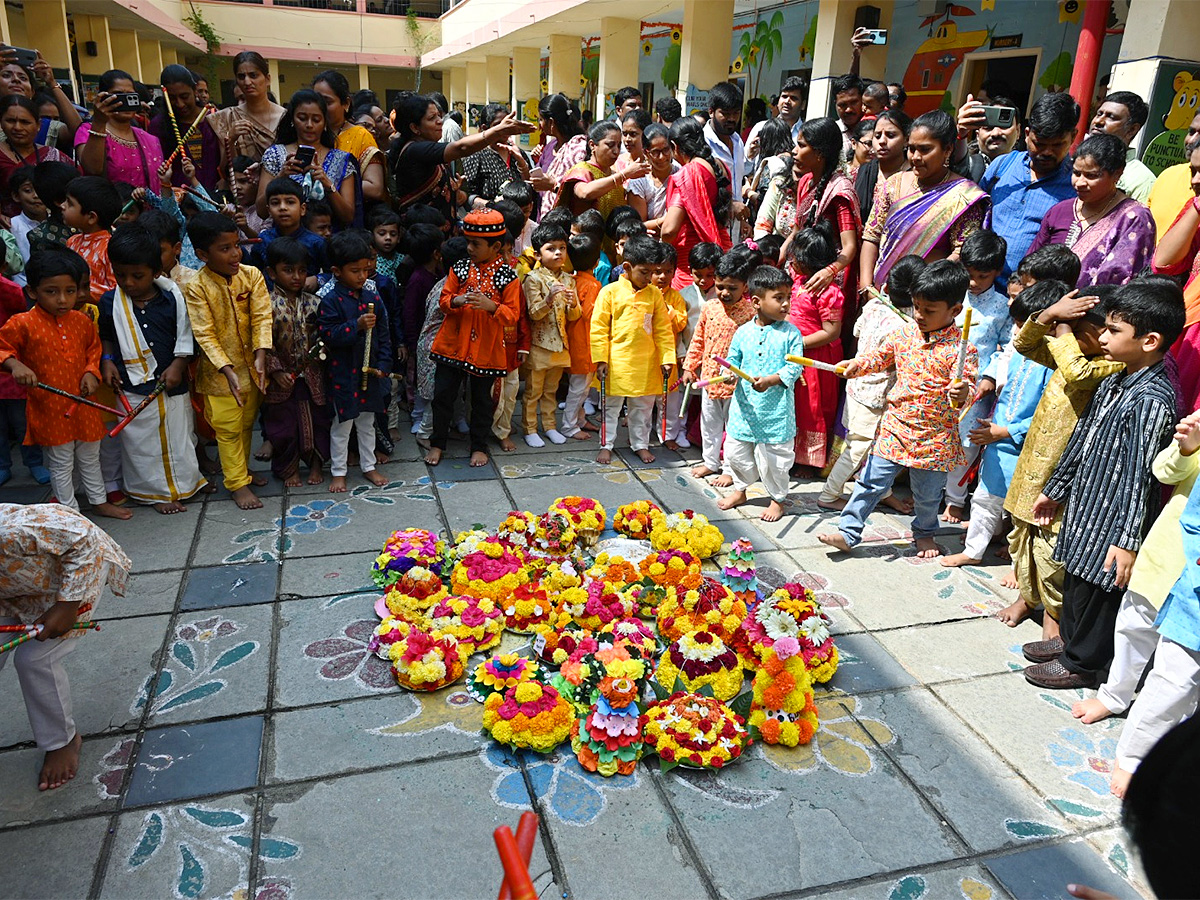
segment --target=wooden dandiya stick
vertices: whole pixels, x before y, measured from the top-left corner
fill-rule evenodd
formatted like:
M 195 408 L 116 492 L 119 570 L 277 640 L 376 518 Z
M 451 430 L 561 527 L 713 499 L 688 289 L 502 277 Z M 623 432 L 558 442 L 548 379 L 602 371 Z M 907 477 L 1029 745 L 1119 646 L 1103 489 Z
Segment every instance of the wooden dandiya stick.
M 120 419 L 108 434 L 110 438 L 114 437 L 122 431 L 126 426 L 161 394 L 166 390 L 166 382 L 160 380 L 150 394 L 145 397 L 137 406 L 128 413 L 123 415 L 118 413 Z M 234 394 L 239 406 L 243 405 L 240 397 Z
M 39 624 L 25 625 L 18 624 L 16 625 L 0 625 L 0 633 L 9 633 L 34 631 L 40 628 Z M 101 626 L 100 623 L 88 621 L 90 622 L 77 622 L 72 625 L 72 630 L 100 630 Z
M 699 390 L 712 385 L 728 383 L 736 378 L 736 376 L 729 374 L 727 375 L 722 375 L 695 383 L 695 388 Z
M 120 402 L 124 409 L 126 414 L 132 413 L 133 409 L 124 391 L 119 387 L 114 389 L 114 394 Z
M 187 139 L 198 126 L 208 110 L 202 109 L 196 119 L 183 136 L 174 152 L 165 160 L 164 165 L 170 169 L 176 159 L 184 149 L 184 143 Z
M 803 356 L 791 355 L 787 355 L 785 358 L 788 362 L 815 369 L 832 373 L 845 378 L 845 367 L 822 361 L 817 360 Z
M 738 377 L 748 381 L 753 382 L 754 378 L 743 370 L 733 365 L 725 357 L 714 355 L 713 359 L 719 365 L 728 370 Z
M 41 382 L 36 382 L 35 387 L 66 398 L 75 401 L 75 405 L 67 412 L 67 418 L 76 406 L 81 403 L 95 408 L 101 411 L 114 414 L 117 418 L 121 418 L 126 414 L 121 411 L 116 409 L 93 401 L 78 395 L 73 394 Z
M 370 360 L 373 331 L 373 325 L 366 329 L 364 352 L 362 367 L 361 385 L 360 389 L 365 392 L 368 386 L 368 380 L 370 373 Z M 374 315 L 374 302 L 368 304 L 368 315 Z
M 378 378 L 384 378 L 399 382 L 404 380 L 404 375 L 397 373 L 387 373 L 375 368 L 368 368 L 364 370 L 371 375 Z
M 45 627 L 40 624 L 33 626 L 33 630 L 27 632 L 19 637 L 0 646 L 0 653 L 6 652 L 13 649 L 23 643 L 34 638 L 40 634 Z
M 184 148 L 173 106 L 167 94 L 165 85 L 162 85 L 166 107 L 170 121 L 177 144 L 177 148 L 186 155 L 186 150 Z
M 693 386 L 690 382 L 684 385 L 681 401 L 679 421 L 685 421 L 688 411 L 688 405 Z
M 669 390 L 669 373 L 664 371 L 662 379 L 662 384 L 663 388 L 662 395 L 662 406 L 660 418 L 661 422 L 662 440 L 665 445 L 667 439 L 668 426 L 667 424 L 667 405 Z
M 965 311 L 955 376 L 954 385 L 961 383 L 969 345 L 969 335 L 972 319 L 973 310 L 969 305 Z M 958 404 L 951 398 L 950 403 L 952 408 L 957 408 Z
M 607 444 L 607 391 L 606 387 L 607 379 L 607 371 L 604 376 L 600 381 L 599 387 L 601 420 L 600 425 L 600 437 L 602 448 Z
M 194 188 L 188 185 L 181 185 L 178 189 L 194 197 L 203 201 L 208 204 L 215 206 L 216 204 L 213 198 L 205 193 Z

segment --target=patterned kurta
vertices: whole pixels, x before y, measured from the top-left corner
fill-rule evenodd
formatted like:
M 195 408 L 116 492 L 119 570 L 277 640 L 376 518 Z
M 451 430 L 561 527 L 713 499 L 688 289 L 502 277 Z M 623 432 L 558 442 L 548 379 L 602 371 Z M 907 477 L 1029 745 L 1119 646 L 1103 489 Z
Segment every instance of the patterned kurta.
M 662 374 L 659 366 L 676 363 L 674 338 L 666 305 L 658 288 L 650 284 L 636 291 L 627 277 L 622 276 L 618 281 L 601 289 L 593 309 L 590 337 L 592 359 L 594 364 L 608 363 L 607 392 L 610 396 L 642 397 L 662 394 Z
M 901 330 L 907 320 L 877 298 L 871 297 L 864 305 L 854 326 L 854 332 L 860 354 L 867 354 L 881 346 L 892 334 Z M 846 383 L 846 393 L 860 404 L 874 410 L 882 411 L 886 404 L 887 395 L 895 382 L 895 372 L 889 371 L 849 379 Z
M 32 624 L 58 601 L 79 602 L 77 621 L 90 621 L 106 583 L 117 596 L 124 596 L 127 577 L 133 563 L 110 536 L 75 510 L 60 504 L 0 504 L 0 615 L 17 618 L 24 624 Z M 67 633 L 74 637 L 84 632 L 76 631 Z
M 386 308 L 380 300 L 372 282 L 368 280 L 362 289 L 356 292 L 336 281 L 329 282 L 322 290 L 317 322 L 319 332 L 327 347 L 329 383 L 332 403 L 339 421 L 354 419 L 362 412 L 385 412 L 390 394 L 391 380 L 368 375 L 366 392 L 362 390 L 363 360 L 367 351 L 366 332 L 358 329 L 357 318 L 368 313 L 369 304 L 373 303 L 376 319 L 369 352 L 370 367 L 385 373 L 391 373 L 393 356 Z
M 267 356 L 266 371 L 268 376 L 275 372 L 285 372 L 304 379 L 315 404 L 325 404 L 324 372 L 322 367 L 309 351 L 316 346 L 318 336 L 316 321 L 320 300 L 315 294 L 304 292 L 294 301 L 277 288 L 271 292 L 273 345 Z M 273 380 L 269 380 L 265 399 L 267 403 L 278 402 L 287 398 L 292 392 L 278 387 Z
M 184 289 L 195 341 L 202 351 L 197 370 L 196 387 L 201 394 L 231 396 L 230 386 L 220 369 L 227 365 L 232 365 L 244 392 L 253 382 L 252 374 L 255 350 L 272 348 L 271 300 L 263 277 L 257 269 L 243 264 L 232 279 L 227 279 L 205 266 Z
M 685 359 L 684 368 L 702 380 L 716 378 L 728 373 L 713 358 L 727 354 L 735 332 L 742 325 L 749 321 L 754 315 L 753 305 L 748 298 L 744 297 L 738 301 L 728 305 L 717 299 L 707 301 L 703 308 Z M 722 400 L 732 398 L 735 386 L 730 383 L 710 384 L 706 389 L 711 399 Z
M 955 378 L 962 331 L 954 324 L 926 336 L 909 321 L 901 330 L 889 336 L 879 349 L 858 357 L 863 374 L 882 372 L 895 365 L 897 380 L 889 394 L 887 408 L 882 418 L 873 454 L 904 466 L 937 471 L 948 471 L 966 460 L 958 436 L 958 409 L 951 406 L 947 392 Z M 963 379 L 973 391 L 978 371 L 976 349 L 968 343 Z
M 112 234 L 107 229 L 88 234 L 76 234 L 67 239 L 67 247 L 76 252 L 87 262 L 89 268 L 90 288 L 91 297 L 98 302 L 101 296 L 116 287 L 115 276 L 108 258 L 107 249 Z
M 101 345 L 97 329 L 90 319 L 81 312 L 70 310 L 63 316 L 53 316 L 36 305 L 32 310 L 11 317 L 0 330 L 0 364 L 13 356 L 35 372 L 41 382 L 78 396 L 83 376 L 88 373 L 99 379 Z M 76 441 L 99 441 L 105 432 L 100 411 L 46 391 L 36 389 L 28 391 L 26 445 L 56 446 Z
M 758 443 L 779 444 L 791 441 L 796 433 L 796 421 L 792 392 L 802 373 L 802 366 L 786 361 L 787 355 L 803 355 L 803 338 L 800 330 L 786 320 L 764 327 L 754 319 L 737 329 L 729 349 L 729 362 L 755 377 L 780 374 L 782 384 L 773 386 L 762 392 L 756 391 L 751 383 L 739 378 L 736 383 L 726 427 L 727 434 L 736 440 Z
M 570 366 L 568 322 L 577 320 L 580 316 L 580 306 L 568 307 L 564 294 L 560 292 L 551 297 L 551 289 L 556 283 L 569 291 L 575 291 L 575 277 L 569 273 L 561 272 L 556 275 L 540 265 L 526 276 L 522 286 L 531 330 L 530 365 L 534 370 Z
M 480 267 L 466 258 L 456 263 L 448 274 L 439 301 L 445 318 L 431 348 L 431 355 L 437 363 L 462 369 L 471 375 L 486 377 L 502 377 L 507 374 L 504 329 L 516 325 L 521 313 L 520 288 L 515 271 L 500 255 Z M 487 312 L 468 306 L 452 307 L 452 299 L 470 292 L 481 292 L 498 305 L 494 312 Z

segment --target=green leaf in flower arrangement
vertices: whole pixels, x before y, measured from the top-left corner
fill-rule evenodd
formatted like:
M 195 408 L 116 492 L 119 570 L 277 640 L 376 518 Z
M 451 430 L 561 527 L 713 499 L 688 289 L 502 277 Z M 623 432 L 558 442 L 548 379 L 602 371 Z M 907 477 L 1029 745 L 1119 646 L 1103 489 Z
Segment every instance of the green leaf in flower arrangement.
M 711 699 L 715 699 L 715 693 L 711 684 L 703 684 L 695 693 L 699 695 Z
M 651 680 L 650 685 L 655 695 L 657 701 L 664 701 L 668 699 L 671 693 L 656 680 Z
M 753 691 L 744 691 L 726 705 L 736 714 L 746 720 L 748 720 L 753 700 Z
M 678 766 L 679 762 L 669 762 L 661 757 L 659 757 L 660 763 L 660 772 L 664 774 L 668 773 Z
M 678 674 L 672 690 L 673 695 L 675 693 L 685 692 L 686 688 L 681 678 Z

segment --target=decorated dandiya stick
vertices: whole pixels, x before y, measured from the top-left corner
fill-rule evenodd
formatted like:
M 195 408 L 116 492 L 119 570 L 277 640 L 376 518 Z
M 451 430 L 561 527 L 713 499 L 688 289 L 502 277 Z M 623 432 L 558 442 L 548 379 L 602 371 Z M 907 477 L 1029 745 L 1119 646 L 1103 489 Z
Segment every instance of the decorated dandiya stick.
M 663 391 L 662 396 L 661 422 L 662 440 L 665 444 L 667 440 L 668 427 L 667 422 L 667 405 L 669 390 L 669 373 L 664 371 L 662 378 Z
M 42 624 L 34 625 L 32 630 L 28 631 L 19 637 L 0 646 L 0 653 L 6 652 L 13 649 L 23 643 L 34 638 L 40 634 L 44 627 Z
M 17 624 L 15 625 L 0 625 L 0 633 L 11 632 L 9 633 L 34 631 L 42 626 L 35 624 L 27 625 Z M 100 630 L 101 626 L 100 623 L 89 621 L 87 622 L 77 622 L 72 625 L 72 630 Z
M 695 389 L 703 389 L 711 385 L 728 383 L 737 377 L 730 374 L 722 375 L 695 383 Z
M 752 382 L 754 381 L 754 377 L 750 375 L 743 370 L 735 366 L 725 358 L 721 356 L 714 355 L 713 360 L 723 367 L 727 369 L 735 375 L 745 380 Z
M 690 382 L 684 385 L 681 401 L 679 421 L 685 421 L 688 411 L 688 405 L 693 385 Z
M 910 316 L 891 303 L 886 294 L 873 287 L 869 287 L 867 290 L 869 294 L 879 300 L 890 310 L 905 320 L 912 320 Z
M 120 402 L 124 409 L 126 414 L 132 413 L 133 409 L 124 391 L 119 387 L 114 389 L 114 394 Z
M 364 352 L 362 365 L 361 390 L 365 392 L 368 386 L 368 380 L 370 372 L 370 360 L 373 331 L 373 325 L 366 329 Z M 368 303 L 368 315 L 374 315 L 374 303 Z
M 66 414 L 68 418 L 71 412 L 81 403 L 95 408 L 101 411 L 113 414 L 118 418 L 122 418 L 126 414 L 121 411 L 111 407 L 93 401 L 41 382 L 36 382 L 35 387 L 66 398 L 75 401 L 74 405 Z
M 186 156 L 186 150 L 183 145 L 183 140 L 180 134 L 177 120 L 172 103 L 167 95 L 166 87 L 163 84 L 162 88 L 166 101 L 165 105 L 177 144 L 177 148 L 181 150 Z
M 973 310 L 969 305 L 965 311 L 955 376 L 954 385 L 958 385 L 962 381 L 969 344 L 969 335 L 972 319 Z M 958 404 L 951 398 L 951 408 L 957 408 Z
M 121 432 L 126 426 L 161 394 L 166 390 L 166 382 L 160 380 L 152 391 L 132 410 L 128 413 L 123 415 L 118 413 L 120 419 L 108 434 L 111 439 Z M 243 405 L 239 394 L 234 394 L 239 406 Z
M 208 110 L 202 108 L 196 119 L 183 136 L 174 152 L 165 160 L 164 165 L 169 168 L 184 149 L 185 146 L 183 142 L 187 140 L 198 126 Z
M 606 388 L 607 376 L 607 372 L 600 382 L 599 387 L 601 420 L 600 427 L 600 439 L 602 447 L 607 444 L 607 392 Z
M 399 382 L 404 380 L 404 376 L 399 373 L 387 373 L 375 368 L 367 368 L 366 371 L 371 375 L 378 378 L 384 378 Z
M 785 358 L 787 361 L 798 365 L 832 373 L 839 376 L 845 377 L 845 367 L 803 356 L 793 355 L 787 355 Z

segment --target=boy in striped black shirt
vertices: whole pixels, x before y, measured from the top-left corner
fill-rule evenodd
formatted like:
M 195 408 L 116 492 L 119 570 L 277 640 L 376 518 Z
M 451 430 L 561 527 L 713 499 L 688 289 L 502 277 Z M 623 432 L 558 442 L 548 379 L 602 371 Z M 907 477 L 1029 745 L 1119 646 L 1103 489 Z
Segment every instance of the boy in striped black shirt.
M 1116 614 L 1145 532 L 1157 508 L 1158 490 L 1150 467 L 1156 455 L 1167 444 L 1178 416 L 1178 399 L 1164 356 L 1184 327 L 1184 306 L 1181 289 L 1167 278 L 1152 276 L 1134 280 L 1116 291 L 1107 308 L 1106 326 L 1099 339 L 1108 359 L 1126 364 L 1124 371 L 1109 376 L 1099 385 L 1083 418 L 1077 426 L 1058 465 L 1033 507 L 1035 525 L 1049 525 L 1061 504 L 1069 500 L 1054 555 L 1065 568 L 1061 621 L 1062 655 L 1024 670 L 1026 679 L 1037 686 L 1054 689 L 1090 688 L 1104 680 L 1113 657 Z

